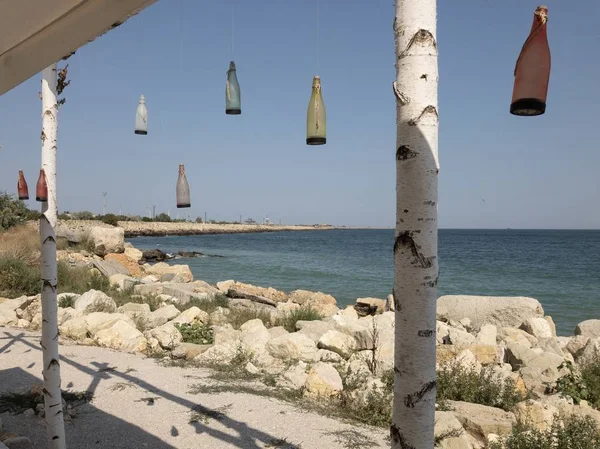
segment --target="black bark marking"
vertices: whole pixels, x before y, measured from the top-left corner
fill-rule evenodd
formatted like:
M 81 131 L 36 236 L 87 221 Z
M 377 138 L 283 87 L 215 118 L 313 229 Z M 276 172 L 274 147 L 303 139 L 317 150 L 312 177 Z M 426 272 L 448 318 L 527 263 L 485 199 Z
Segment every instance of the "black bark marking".
M 403 211 L 404 213 L 408 213 L 410 211 L 408 209 L 404 209 Z
M 411 126 L 415 126 L 425 115 L 430 114 L 434 114 L 439 120 L 439 116 L 436 107 L 432 105 L 427 105 L 423 110 L 419 116 L 415 119 L 413 119 L 409 120 L 408 125 Z
M 404 400 L 405 406 L 409 408 L 414 408 L 418 402 L 422 400 L 424 396 L 430 392 L 435 390 L 436 386 L 436 381 L 432 380 L 422 386 L 421 390 L 412 394 L 407 395 Z
M 428 329 L 426 330 L 422 330 L 418 331 L 418 335 L 419 337 L 423 337 L 425 338 L 430 337 L 434 334 L 434 330 Z
M 111 29 L 113 29 L 118 27 L 124 23 L 122 21 L 118 21 L 116 22 L 111 25 Z
M 437 287 L 439 278 L 439 275 L 432 280 L 429 280 L 421 284 L 422 286 L 429 287 L 434 288 L 432 287 Z
M 54 242 L 56 245 L 56 240 L 53 236 L 49 236 L 41 243 L 43 244 L 47 243 L 49 241 Z
M 52 393 L 51 395 L 48 390 L 45 388 L 43 388 L 43 394 L 48 396 L 51 397 L 52 397 Z
M 58 360 L 56 359 L 52 359 L 49 363 L 47 368 L 48 370 L 52 367 L 54 366 L 58 367 L 60 366 Z
M 420 79 L 424 79 L 426 82 L 428 78 L 428 75 L 426 74 L 422 74 L 420 77 Z
M 394 288 L 392 288 L 392 293 L 394 309 L 396 311 L 401 311 L 402 309 L 402 308 L 396 296 Z
M 426 201 L 422 203 L 425 205 L 435 206 L 436 204 L 436 202 L 434 201 Z
M 414 258 L 413 265 L 418 266 L 422 268 L 431 268 L 433 265 L 433 260 L 436 256 L 429 257 L 425 257 L 421 252 L 420 254 L 419 249 L 413 237 L 413 233 L 409 231 L 402 231 L 396 238 L 394 246 L 394 254 L 402 248 L 409 249 Z
M 50 282 L 50 280 L 44 279 L 42 279 L 42 290 L 46 287 L 50 287 L 54 293 L 56 291 L 57 285 Z
M 399 428 L 394 424 L 392 424 L 390 428 L 390 436 L 393 442 L 397 444 L 399 444 L 401 449 L 415 449 L 415 447 L 409 444 L 406 440 L 404 436 L 401 432 Z
M 75 51 L 70 52 L 68 55 L 67 55 L 62 58 L 62 60 L 66 60 L 72 56 L 77 52 Z
M 62 400 L 61 402 L 55 404 L 51 404 L 50 403 L 49 408 L 59 407 L 59 405 L 62 409 Z
M 418 156 L 418 153 L 410 149 L 411 148 L 407 145 L 402 145 L 398 147 L 396 154 L 396 160 L 399 161 L 403 161 L 408 160 L 414 158 Z
M 420 44 L 422 47 L 427 45 L 437 50 L 437 45 L 434 36 L 429 30 L 419 29 L 413 36 L 410 40 L 407 46 L 398 57 L 399 60 L 407 56 L 411 48 L 416 44 Z

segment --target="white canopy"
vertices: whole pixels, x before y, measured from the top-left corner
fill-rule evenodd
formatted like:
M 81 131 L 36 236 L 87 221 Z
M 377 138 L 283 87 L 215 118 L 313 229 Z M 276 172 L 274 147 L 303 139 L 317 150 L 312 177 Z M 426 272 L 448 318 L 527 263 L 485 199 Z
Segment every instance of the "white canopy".
M 69 55 L 82 46 L 108 31 L 118 26 L 130 17 L 154 3 L 157 0 L 0 0 L 0 95 L 25 81 L 51 64 Z

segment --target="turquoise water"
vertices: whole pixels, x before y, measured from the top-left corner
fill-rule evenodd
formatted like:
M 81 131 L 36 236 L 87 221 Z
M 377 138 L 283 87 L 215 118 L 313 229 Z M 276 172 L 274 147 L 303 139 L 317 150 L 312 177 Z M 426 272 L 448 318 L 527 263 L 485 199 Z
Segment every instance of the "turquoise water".
M 335 230 L 328 231 L 287 232 L 251 234 L 153 237 L 140 237 L 129 240 L 137 247 L 143 249 L 159 248 L 166 252 L 192 250 L 224 256 L 223 258 L 207 257 L 177 260 L 173 263 L 188 263 L 196 279 L 213 283 L 229 278 L 261 286 L 270 286 L 287 291 L 298 289 L 317 290 L 332 294 L 341 305 L 353 303 L 356 298 L 368 296 L 384 298 L 391 292 L 393 277 L 392 249 L 394 230 Z M 560 335 L 572 334 L 575 325 L 584 319 L 600 318 L 600 231 L 473 230 L 439 230 L 440 270 L 439 294 L 456 294 L 530 296 L 541 301 L 547 314 L 552 315 Z

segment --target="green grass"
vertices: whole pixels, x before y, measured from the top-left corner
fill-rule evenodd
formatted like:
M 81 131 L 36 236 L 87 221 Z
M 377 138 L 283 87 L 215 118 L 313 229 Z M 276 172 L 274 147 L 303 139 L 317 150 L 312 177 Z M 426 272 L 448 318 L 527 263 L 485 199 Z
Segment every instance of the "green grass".
M 297 331 L 296 326 L 297 321 L 309 321 L 320 320 L 324 317 L 316 310 L 310 306 L 306 307 L 301 307 L 286 313 L 276 319 L 275 326 L 282 326 L 289 332 L 293 332 Z
M 61 298 L 58 303 L 58 307 L 65 308 L 73 308 L 77 297 L 74 295 L 66 295 Z
M 579 417 L 575 415 L 562 421 L 556 418 L 552 427 L 545 431 L 538 430 L 526 423 L 517 423 L 513 428 L 511 433 L 501 441 L 489 445 L 490 449 L 596 449 L 600 448 L 600 429 L 594 419 L 588 416 L 584 417 Z
M 479 372 L 474 369 L 465 367 L 458 363 L 450 363 L 441 367 L 437 372 L 437 402 L 445 409 L 444 403 L 449 400 L 469 402 L 503 409 L 509 411 L 519 402 L 526 398 L 518 391 L 513 378 L 504 378 L 500 375 L 493 372 L 491 368 L 485 367 Z
M 200 344 L 214 344 L 214 333 L 212 327 L 209 323 L 205 324 L 201 323 L 195 323 L 193 324 L 176 324 L 175 326 L 181 333 L 183 338 L 183 342 L 189 343 Z
M 25 295 L 30 296 L 40 293 L 41 289 L 41 284 L 39 268 L 26 265 L 24 261 L 16 259 L 0 259 L 0 296 L 14 298 Z

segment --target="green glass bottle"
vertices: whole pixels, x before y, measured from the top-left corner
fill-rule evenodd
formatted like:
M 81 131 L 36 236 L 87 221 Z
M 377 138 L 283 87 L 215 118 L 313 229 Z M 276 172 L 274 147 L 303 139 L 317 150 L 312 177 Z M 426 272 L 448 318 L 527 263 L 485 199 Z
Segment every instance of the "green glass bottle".
M 231 115 L 237 115 L 241 114 L 241 97 L 240 86 L 237 78 L 235 62 L 231 61 L 227 72 L 226 91 L 226 114 Z
M 322 145 L 326 143 L 326 111 L 321 91 L 321 83 L 319 75 L 313 77 L 312 92 L 307 111 L 307 134 L 306 141 L 307 145 Z

